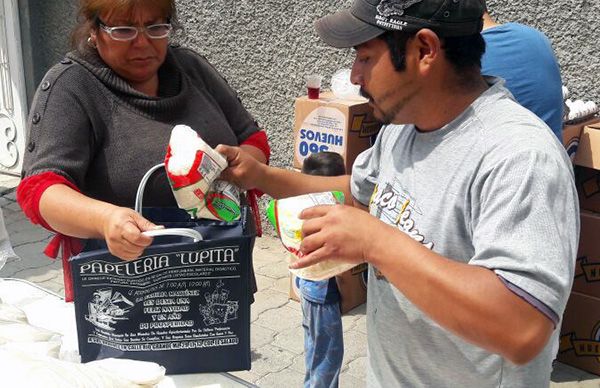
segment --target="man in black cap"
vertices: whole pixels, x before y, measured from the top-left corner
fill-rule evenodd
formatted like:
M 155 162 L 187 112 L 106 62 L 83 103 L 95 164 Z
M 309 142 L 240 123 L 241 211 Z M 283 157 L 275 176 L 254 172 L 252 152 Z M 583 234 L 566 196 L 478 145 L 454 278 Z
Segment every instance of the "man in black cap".
M 318 206 L 303 211 L 302 258 L 291 265 L 296 269 L 329 259 L 370 264 L 367 306 L 368 353 L 367 386 L 372 387 L 446 386 L 473 387 L 535 387 L 548 385 L 553 355 L 551 350 L 572 285 L 579 230 L 577 198 L 570 160 L 548 127 L 534 114 L 517 104 L 498 79 L 481 76 L 480 59 L 485 47 L 481 35 L 483 7 L 480 0 L 355 0 L 351 8 L 319 20 L 315 26 L 322 40 L 335 47 L 353 47 L 357 51 L 351 77 L 369 99 L 376 116 L 386 123 L 373 147 L 357 157 L 350 176 L 322 178 L 258 164 L 236 147 L 218 146 L 231 166 L 222 176 L 245 188 L 257 187 L 275 198 L 329 190 L 344 190 L 349 206 Z M 369 213 L 356 208 L 368 207 Z

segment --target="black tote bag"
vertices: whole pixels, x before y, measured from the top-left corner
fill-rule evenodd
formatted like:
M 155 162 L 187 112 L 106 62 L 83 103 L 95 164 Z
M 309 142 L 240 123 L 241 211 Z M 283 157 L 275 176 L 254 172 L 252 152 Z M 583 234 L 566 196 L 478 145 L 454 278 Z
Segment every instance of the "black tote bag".
M 71 259 L 79 349 L 83 362 L 112 357 L 156 362 L 164 366 L 169 374 L 250 370 L 250 326 L 251 268 L 255 231 L 253 219 L 248 206 L 243 206 L 240 221 L 226 223 L 218 221 L 190 219 L 186 212 L 176 208 L 144 208 L 142 214 L 153 222 L 166 226 L 165 230 L 152 232 L 155 236 L 153 243 L 137 260 L 125 261 L 111 255 L 103 241 L 88 240 L 83 252 Z M 135 209 L 140 211 L 145 180 L 142 180 Z

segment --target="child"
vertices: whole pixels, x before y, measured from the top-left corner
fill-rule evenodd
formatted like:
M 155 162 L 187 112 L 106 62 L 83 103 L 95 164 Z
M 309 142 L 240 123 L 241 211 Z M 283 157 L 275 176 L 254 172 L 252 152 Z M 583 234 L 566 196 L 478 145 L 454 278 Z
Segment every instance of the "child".
M 303 316 L 305 359 L 306 371 L 304 383 L 304 388 L 327 387 L 338 387 L 338 381 L 343 359 L 343 336 L 340 306 L 340 295 L 335 278 L 321 281 L 311 281 L 296 277 L 296 285 L 300 293 Z M 343 158 L 339 154 L 332 152 L 320 152 L 309 155 L 303 163 L 302 172 L 311 175 L 337 176 L 346 174 Z

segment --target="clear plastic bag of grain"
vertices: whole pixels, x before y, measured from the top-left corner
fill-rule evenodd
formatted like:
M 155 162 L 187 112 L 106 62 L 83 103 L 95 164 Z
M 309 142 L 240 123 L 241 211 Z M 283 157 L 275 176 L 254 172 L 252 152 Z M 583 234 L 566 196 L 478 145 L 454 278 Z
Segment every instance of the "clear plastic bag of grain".
M 290 258 L 292 261 L 303 256 L 299 250 L 302 240 L 302 229 L 303 221 L 299 217 L 300 213 L 305 209 L 319 205 L 331 205 L 344 203 L 344 196 L 342 192 L 335 191 L 329 192 L 314 193 L 276 200 L 271 200 L 267 209 L 267 216 L 270 221 L 276 230 L 281 241 L 285 248 L 291 253 Z M 327 279 L 353 268 L 355 264 L 326 260 L 310 266 L 299 269 L 289 269 L 293 274 L 304 279 L 316 281 Z
M 184 125 L 176 125 L 172 131 L 165 159 L 165 165 L 169 181 L 175 198 L 179 207 L 187 211 L 192 218 L 199 218 L 201 212 L 206 206 L 206 197 L 212 184 L 227 166 L 227 160 L 207 144 L 200 137 L 192 128 Z
M 198 212 L 198 218 L 203 218 L 231 222 L 239 220 L 241 216 L 241 198 L 242 192 L 238 187 L 228 182 L 221 180 L 215 180 L 209 189 L 205 197 L 206 206 Z

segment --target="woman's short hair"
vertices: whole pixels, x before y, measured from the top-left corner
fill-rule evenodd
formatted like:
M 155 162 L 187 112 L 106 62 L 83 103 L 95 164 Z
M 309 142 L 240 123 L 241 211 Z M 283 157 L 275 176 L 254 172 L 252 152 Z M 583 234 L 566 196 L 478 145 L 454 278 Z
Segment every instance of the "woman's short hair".
M 174 30 L 178 30 L 182 29 L 178 21 L 176 11 L 175 0 L 79 0 L 77 24 L 74 29 L 71 36 L 71 45 L 73 49 L 83 52 L 89 48 L 87 41 L 90 36 L 91 31 L 97 28 L 98 18 L 100 14 L 107 12 L 133 12 L 138 8 L 157 8 L 172 25 Z

